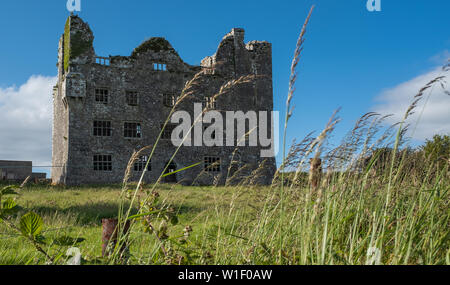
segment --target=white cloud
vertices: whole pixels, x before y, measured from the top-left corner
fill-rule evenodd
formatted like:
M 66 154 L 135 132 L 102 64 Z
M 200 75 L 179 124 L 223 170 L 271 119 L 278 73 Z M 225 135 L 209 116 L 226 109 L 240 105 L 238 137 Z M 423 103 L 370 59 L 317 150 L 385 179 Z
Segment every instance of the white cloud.
M 436 134 L 446 134 L 450 133 L 450 97 L 443 90 L 439 84 L 435 84 L 433 90 L 429 89 L 425 92 L 425 95 L 415 110 L 414 115 L 410 117 L 408 121 L 411 125 L 409 134 L 415 139 L 423 141 L 430 138 Z M 447 82 L 450 77 L 449 73 L 442 73 L 442 68 L 438 67 L 428 72 L 396 86 L 383 91 L 376 99 L 379 103 L 374 107 L 374 111 L 383 114 L 393 114 L 394 116 L 390 118 L 390 123 L 395 123 L 401 121 L 406 111 L 412 102 L 414 97 L 422 87 L 426 85 L 431 80 L 439 76 L 447 76 Z M 416 125 L 417 123 L 417 129 L 412 133 Z M 449 85 L 446 86 L 448 91 Z M 431 90 L 431 97 L 429 95 Z
M 19 87 L 14 86 L 5 88 L 0 88 L 0 160 L 29 160 L 33 161 L 33 165 L 51 166 L 52 105 L 52 89 L 56 82 L 56 77 L 39 76 L 31 76 L 28 81 Z
M 444 65 L 450 58 L 450 51 L 446 49 L 430 58 L 430 61 L 438 65 Z

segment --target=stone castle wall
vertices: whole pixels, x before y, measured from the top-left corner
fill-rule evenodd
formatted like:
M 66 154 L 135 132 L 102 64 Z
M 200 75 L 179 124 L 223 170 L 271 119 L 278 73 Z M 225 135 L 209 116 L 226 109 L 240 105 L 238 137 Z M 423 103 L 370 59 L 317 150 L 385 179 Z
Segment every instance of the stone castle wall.
M 188 83 L 195 78 L 191 84 L 193 91 L 176 108 L 187 111 L 194 117 L 193 103 L 204 103 L 205 98 L 218 94 L 224 85 L 234 80 L 243 80 L 216 98 L 215 109 L 220 112 L 231 111 L 265 110 L 272 111 L 273 107 L 271 46 L 268 42 L 251 42 L 244 45 L 244 29 L 234 29 L 223 38 L 215 55 L 205 58 L 200 66 L 192 66 L 184 62 L 170 44 L 163 38 L 151 38 L 134 50 L 131 56 L 117 56 L 97 59 L 93 47 L 93 35 L 88 25 L 76 16 L 70 16 L 66 25 L 65 35 L 61 37 L 58 55 L 58 82 L 54 90 L 53 163 L 57 167 L 52 172 L 53 184 L 81 184 L 117 183 L 122 181 L 127 164 L 133 152 L 145 146 L 154 145 L 164 123 L 168 117 L 172 108 L 164 105 L 164 97 L 168 95 L 180 96 Z M 186 185 L 194 184 L 209 185 L 215 183 L 224 184 L 232 176 L 238 165 L 245 166 L 236 177 L 249 175 L 263 163 L 265 167 L 258 170 L 263 172 L 256 183 L 270 184 L 275 168 L 275 160 L 259 158 L 260 147 L 193 147 L 182 146 L 174 159 L 177 170 L 202 161 L 200 165 L 175 174 L 176 181 Z M 170 140 L 163 139 L 158 144 L 151 160 L 151 170 L 146 173 L 145 182 L 156 181 L 176 149 Z M 111 155 L 111 169 L 106 171 L 93 171 L 93 155 Z M 112 132 L 110 136 L 94 136 L 93 121 L 110 121 Z M 124 123 L 139 123 L 141 127 L 141 138 L 124 138 Z M 204 171 L 203 161 L 205 156 L 221 157 L 220 171 Z M 96 101 L 96 89 L 108 90 L 108 100 L 107 104 Z M 126 96 L 127 92 L 137 92 L 138 103 L 135 107 L 127 104 Z M 138 179 L 140 171 L 133 171 L 131 179 Z M 230 165 L 232 159 L 238 162 Z

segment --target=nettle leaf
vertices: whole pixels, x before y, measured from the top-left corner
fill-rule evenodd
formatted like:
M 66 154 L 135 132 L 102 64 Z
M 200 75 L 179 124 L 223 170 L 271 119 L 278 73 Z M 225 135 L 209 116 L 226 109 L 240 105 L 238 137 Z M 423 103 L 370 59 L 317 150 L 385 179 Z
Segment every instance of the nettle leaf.
M 3 201 L 2 206 L 3 209 L 6 210 L 10 210 L 16 207 L 17 205 L 17 204 L 14 199 L 10 198 L 6 199 L 8 200 Z
M 40 235 L 35 236 L 35 238 L 34 238 L 37 243 L 44 245 L 46 244 L 46 238 L 42 235 L 38 234 Z
M 20 221 L 20 229 L 25 236 L 32 236 L 33 238 L 39 235 L 42 230 L 43 224 L 43 220 L 41 216 L 33 212 L 29 212 L 23 216 L 22 217 Z
M 17 204 L 14 199 L 10 198 L 6 199 L 8 200 L 3 201 L 2 206 L 2 215 L 11 215 L 15 213 L 18 208 Z
M 0 190 L 0 194 L 3 195 L 18 195 L 18 193 L 14 191 L 17 188 L 14 186 L 9 186 L 5 187 Z

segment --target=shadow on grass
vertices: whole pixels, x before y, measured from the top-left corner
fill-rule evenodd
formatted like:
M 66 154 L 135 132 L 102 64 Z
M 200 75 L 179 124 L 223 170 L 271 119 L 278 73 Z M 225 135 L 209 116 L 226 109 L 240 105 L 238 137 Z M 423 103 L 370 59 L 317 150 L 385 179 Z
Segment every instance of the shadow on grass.
M 29 208 L 28 210 L 33 211 L 43 216 L 52 216 L 57 213 L 61 215 L 72 215 L 75 217 L 77 224 L 84 226 L 85 225 L 101 225 L 101 220 L 105 218 L 117 218 L 119 205 L 118 203 L 91 203 L 83 205 L 74 205 L 66 208 L 62 208 L 57 206 L 37 206 Z M 179 216 L 190 216 L 195 215 L 207 209 L 191 205 L 172 205 Z M 131 211 L 131 215 L 137 214 L 138 210 L 135 206 Z M 130 205 L 126 205 L 125 207 L 126 211 Z
M 178 215 L 190 215 L 197 214 L 203 211 L 204 210 L 206 210 L 206 208 L 192 205 L 182 205 L 172 204 L 172 206 L 175 210 Z
M 119 204 L 117 203 L 90 203 L 83 205 L 75 205 L 65 208 L 54 206 L 36 206 L 28 209 L 44 216 L 47 215 L 53 215 L 57 213 L 59 214 L 74 215 L 76 219 L 78 224 L 83 225 L 90 225 L 94 224 L 99 225 L 101 224 L 101 219 L 106 218 L 117 218 L 118 214 Z M 131 214 L 137 214 L 137 208 L 133 207 Z M 126 209 L 128 209 L 129 205 L 126 205 Z

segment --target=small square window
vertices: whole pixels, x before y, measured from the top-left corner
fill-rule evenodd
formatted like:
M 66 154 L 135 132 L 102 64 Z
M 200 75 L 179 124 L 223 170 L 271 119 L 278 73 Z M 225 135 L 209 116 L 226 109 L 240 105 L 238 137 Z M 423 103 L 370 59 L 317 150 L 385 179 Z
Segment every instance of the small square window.
M 156 71 L 167 71 L 167 65 L 162 63 L 154 63 L 153 65 L 153 69 Z
M 93 167 L 94 171 L 112 171 L 112 156 L 110 155 L 94 155 L 93 158 Z
M 214 97 L 204 97 L 204 99 L 203 108 L 210 109 L 216 109 L 216 101 Z
M 137 106 L 138 104 L 138 93 L 135 91 L 127 91 L 126 94 L 126 101 L 128 105 L 133 106 Z
M 96 62 L 97 64 L 109 66 L 110 64 L 110 58 L 100 57 L 96 57 Z
M 221 171 L 220 158 L 220 157 L 209 156 L 205 156 L 204 159 L 204 170 L 208 172 L 219 172 Z
M 167 107 L 173 107 L 175 104 L 176 100 L 176 96 L 172 93 L 166 93 L 164 94 L 163 95 L 163 105 Z
M 139 123 L 124 122 L 124 137 L 129 138 L 141 138 L 142 136 L 141 124 Z
M 138 160 L 134 163 L 134 171 L 143 171 L 148 161 L 148 164 L 147 171 L 151 171 L 151 161 L 149 161 L 149 157 L 147 156 L 140 156 Z
M 93 135 L 96 136 L 111 136 L 112 132 L 111 123 L 110 121 L 94 121 L 93 124 Z
M 102 88 L 98 88 L 96 89 L 95 90 L 95 101 L 99 103 L 107 104 L 108 103 L 109 91 L 110 90 Z

